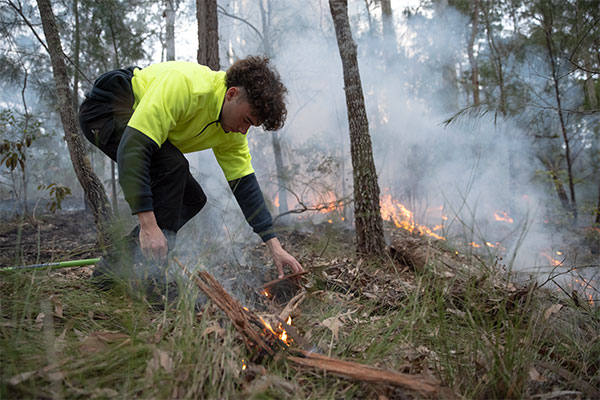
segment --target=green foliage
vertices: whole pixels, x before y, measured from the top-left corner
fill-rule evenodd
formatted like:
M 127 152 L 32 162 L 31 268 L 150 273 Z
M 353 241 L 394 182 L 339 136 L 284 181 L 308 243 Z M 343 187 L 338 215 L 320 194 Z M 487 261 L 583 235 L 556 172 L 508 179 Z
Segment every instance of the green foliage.
M 66 186 L 54 183 L 47 184 L 49 185 L 42 184 L 38 185 L 37 190 L 48 190 L 48 194 L 50 198 L 50 202 L 46 204 L 46 209 L 52 213 L 54 213 L 58 210 L 62 210 L 62 202 L 65 198 L 67 196 L 71 194 L 71 189 Z
M 30 116 L 22 116 L 15 113 L 9 109 L 4 109 L 0 111 L 0 131 L 5 138 L 0 145 L 0 164 L 4 164 L 5 167 L 12 172 L 18 167 L 24 172 L 27 158 L 27 149 L 32 145 L 41 126 L 41 122 L 36 120 L 32 120 Z

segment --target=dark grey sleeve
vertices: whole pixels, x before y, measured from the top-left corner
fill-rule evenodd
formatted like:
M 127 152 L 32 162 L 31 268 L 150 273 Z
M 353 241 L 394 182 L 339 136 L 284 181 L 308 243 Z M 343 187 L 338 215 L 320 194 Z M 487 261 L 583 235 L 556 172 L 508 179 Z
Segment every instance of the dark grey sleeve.
M 258 234 L 264 242 L 276 236 L 273 230 L 273 224 L 271 215 L 267 208 L 258 182 L 254 173 L 235 180 L 229 181 L 230 187 L 246 219 L 252 228 L 254 232 Z

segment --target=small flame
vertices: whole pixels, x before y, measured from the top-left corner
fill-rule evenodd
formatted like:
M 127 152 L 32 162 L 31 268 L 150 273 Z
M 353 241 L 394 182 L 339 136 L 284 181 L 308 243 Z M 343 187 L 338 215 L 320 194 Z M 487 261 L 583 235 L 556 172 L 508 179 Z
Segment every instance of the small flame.
M 272 325 L 260 316 L 259 317 L 265 328 L 287 345 L 289 346 L 292 339 L 289 336 L 281 323 L 279 323 L 276 330 L 271 326 Z M 292 321 L 291 317 L 288 317 L 286 324 L 291 326 Z
M 501 211 L 499 211 L 494 213 L 494 217 L 496 221 L 500 221 L 505 222 L 511 224 L 515 221 L 509 216 L 507 212 Z
M 278 208 L 280 206 L 279 199 L 279 194 L 277 194 L 273 202 L 274 206 Z
M 547 259 L 551 264 L 553 266 L 558 266 L 563 262 L 558 260 L 557 260 L 553 257 L 547 253 L 543 252 L 541 252 L 540 255 Z
M 244 359 L 240 360 L 242 361 L 242 370 L 246 370 L 247 369 L 247 365 Z
M 467 245 L 469 245 L 475 248 L 479 248 L 480 246 L 480 245 L 473 241 L 474 242 L 471 242 Z
M 263 295 L 268 298 L 270 297 L 270 293 L 265 289 L 262 289 L 264 290 L 260 293 Z

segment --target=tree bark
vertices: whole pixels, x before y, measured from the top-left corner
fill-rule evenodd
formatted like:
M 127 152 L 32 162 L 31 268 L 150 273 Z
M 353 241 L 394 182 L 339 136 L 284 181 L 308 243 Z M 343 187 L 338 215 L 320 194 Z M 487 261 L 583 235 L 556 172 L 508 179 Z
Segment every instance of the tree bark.
M 381 0 L 382 20 L 382 29 L 384 37 L 388 38 L 393 45 L 394 53 L 389 55 L 388 60 L 397 55 L 398 48 L 398 44 L 396 38 L 396 33 L 394 25 L 393 17 L 393 13 L 391 5 L 391 0 Z
M 568 196 L 564 188 L 563 183 L 560 178 L 556 168 L 552 165 L 550 161 L 539 156 L 539 159 L 545 167 L 550 175 L 558 197 L 564 210 L 568 212 L 570 209 L 570 205 Z
M 205 65 L 216 71 L 220 70 L 218 39 L 219 41 L 218 30 L 217 0 L 196 0 L 196 11 L 198 35 L 198 43 L 197 60 L 199 64 Z
M 175 2 L 178 0 L 164 0 L 164 4 L 165 8 L 162 16 L 166 19 L 165 26 L 165 40 L 166 56 L 166 60 L 169 61 L 175 60 L 175 17 L 176 7 Z
M 278 183 L 278 200 L 279 202 L 278 211 L 280 215 L 288 214 L 288 205 L 286 185 L 286 177 L 284 164 L 281 146 L 281 141 L 282 135 L 278 132 L 272 132 L 272 143 L 274 152 L 276 171 Z
M 77 126 L 73 105 L 72 92 L 69 87 L 69 80 L 63 56 L 64 55 L 50 0 L 37 0 L 52 67 L 59 105 L 59 111 L 71 160 L 77 177 L 82 186 L 88 203 L 93 213 L 98 234 L 98 241 L 100 245 L 108 245 L 110 241 L 108 230 L 112 217 L 112 211 L 102 183 L 91 168 Z
M 372 147 L 357 58 L 357 47 L 352 38 L 348 15 L 347 0 L 329 0 L 330 9 L 334 24 L 340 54 L 342 62 L 350 136 L 350 140 L 353 169 L 355 216 L 357 251 L 366 255 L 377 256 L 384 252 L 385 244 L 379 198 L 380 194 L 372 151 Z

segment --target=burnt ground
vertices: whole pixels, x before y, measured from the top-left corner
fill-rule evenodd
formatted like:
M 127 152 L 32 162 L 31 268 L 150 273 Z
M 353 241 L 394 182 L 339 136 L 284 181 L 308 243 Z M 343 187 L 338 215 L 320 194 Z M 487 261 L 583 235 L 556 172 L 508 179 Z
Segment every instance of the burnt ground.
M 62 211 L 58 213 L 37 216 L 35 224 L 26 219 L 4 219 L 0 221 L 0 266 L 25 265 L 65 260 L 97 257 L 101 254 L 96 248 L 96 231 L 93 216 L 89 210 L 81 210 L 79 211 Z

